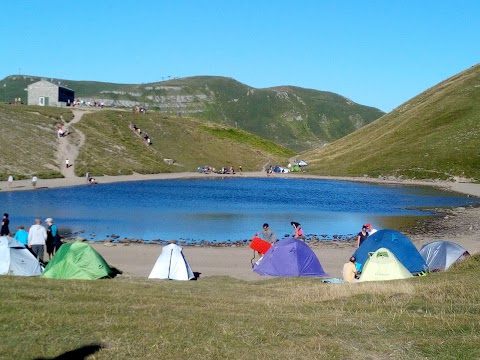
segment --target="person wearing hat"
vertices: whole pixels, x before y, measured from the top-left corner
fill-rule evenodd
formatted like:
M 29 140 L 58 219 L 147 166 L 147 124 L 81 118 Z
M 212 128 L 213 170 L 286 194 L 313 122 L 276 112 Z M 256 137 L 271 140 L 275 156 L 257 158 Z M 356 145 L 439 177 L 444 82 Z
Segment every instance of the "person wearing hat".
M 369 234 L 370 235 L 375 234 L 373 233 L 377 232 L 377 230 L 373 228 L 372 227 L 370 223 L 366 224 L 366 227 Z
M 53 223 L 53 219 L 48 217 L 45 221 L 48 227 L 47 228 L 47 235 L 46 246 L 48 255 L 50 260 L 61 245 L 60 236 L 59 238 L 58 230 L 57 226 Z
M 269 228 L 269 224 L 268 223 L 264 223 L 263 225 L 263 229 L 259 232 L 256 235 L 256 236 L 261 235 L 264 240 L 269 242 L 273 244 L 274 243 L 277 241 L 278 241 L 276 234 Z
M 348 282 L 354 282 L 355 278 L 357 274 L 356 263 L 356 259 L 353 255 L 345 265 L 344 263 L 342 275 L 343 273 L 343 280 L 347 281 Z

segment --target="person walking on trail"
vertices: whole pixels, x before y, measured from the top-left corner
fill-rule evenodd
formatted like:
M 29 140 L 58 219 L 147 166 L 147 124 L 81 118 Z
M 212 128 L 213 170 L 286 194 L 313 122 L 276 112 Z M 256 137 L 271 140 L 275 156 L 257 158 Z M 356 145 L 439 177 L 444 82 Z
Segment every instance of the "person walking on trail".
M 35 224 L 31 226 L 29 230 L 28 241 L 28 247 L 39 260 L 39 261 L 44 262 L 45 243 L 46 245 L 47 233 L 46 228 L 41 225 L 41 219 L 36 219 Z
M 68 169 L 70 165 L 68 157 L 65 161 L 66 167 Z

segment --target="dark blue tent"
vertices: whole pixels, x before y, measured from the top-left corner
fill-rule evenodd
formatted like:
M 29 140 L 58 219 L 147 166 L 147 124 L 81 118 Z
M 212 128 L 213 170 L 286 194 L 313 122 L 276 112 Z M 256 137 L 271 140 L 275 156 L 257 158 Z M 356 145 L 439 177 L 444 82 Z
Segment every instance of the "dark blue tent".
M 367 237 L 360 247 L 357 249 L 353 255 L 357 258 L 357 263 L 365 264 L 366 260 L 368 259 L 369 253 L 372 253 L 381 248 L 386 248 L 391 251 L 404 266 L 412 273 L 418 273 L 427 270 L 427 264 L 409 238 L 400 232 L 389 229 L 382 229 Z
M 259 264 L 254 266 L 254 271 L 261 275 L 278 276 L 329 276 L 324 271 L 317 257 L 310 247 L 305 242 L 292 238 L 287 238 L 276 242 L 267 252 L 260 261 Z

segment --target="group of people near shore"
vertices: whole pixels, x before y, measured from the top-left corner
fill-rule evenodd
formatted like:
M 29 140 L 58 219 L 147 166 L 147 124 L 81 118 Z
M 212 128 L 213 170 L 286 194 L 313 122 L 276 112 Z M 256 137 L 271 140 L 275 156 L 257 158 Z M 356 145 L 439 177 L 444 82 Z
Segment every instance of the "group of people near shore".
M 343 280 L 347 282 L 354 282 L 358 278 L 359 272 L 359 267 L 354 256 L 352 256 L 347 263 L 344 264 L 342 272 Z M 370 223 L 368 223 L 362 226 L 362 230 L 358 233 L 357 238 L 357 249 L 368 237 L 368 236 L 373 234 L 378 231 L 373 228 Z
M 14 177 L 11 175 L 9 175 L 7 181 L 7 185 L 9 189 L 13 187 Z M 36 189 L 37 184 L 38 180 L 38 177 L 35 175 L 34 175 L 31 180 L 32 188 L 35 189 Z
M 262 236 L 263 240 L 273 244 L 278 241 L 278 239 L 276 235 L 271 228 L 270 228 L 268 223 L 264 223 L 262 228 L 259 232 L 254 235 L 257 236 Z M 292 225 L 294 230 L 294 234 L 292 236 L 293 238 L 298 239 L 305 241 L 305 237 L 300 223 L 292 221 L 291 224 Z
M 208 165 L 203 166 L 205 167 L 198 167 L 198 170 L 203 173 L 209 173 L 228 174 L 236 174 L 236 171 L 234 166 L 233 165 L 229 167 L 225 166 L 221 167 L 218 171 L 215 167 L 211 167 Z M 241 164 L 238 168 L 239 171 L 242 175 L 243 171 Z
M 27 232 L 23 225 L 18 226 L 18 229 L 13 237 L 31 251 L 34 256 L 37 257 L 40 262 L 44 263 L 45 249 L 50 260 L 63 243 L 60 236 L 57 225 L 55 225 L 52 218 L 46 218 L 45 222 L 46 227 L 42 225 L 41 219 L 37 218 Z M 1 226 L 0 236 L 12 236 L 9 227 L 10 222 L 8 213 L 4 213 Z
M 358 267 L 356 262 L 356 258 L 352 256 L 347 263 L 344 264 L 342 273 L 344 281 L 349 282 L 354 282 L 359 274 Z M 261 236 L 263 240 L 273 244 L 279 240 L 276 235 L 270 227 L 268 223 L 264 223 L 262 230 L 255 234 L 255 236 Z M 369 235 L 373 234 L 378 230 L 372 228 L 372 224 L 368 223 L 362 226 L 362 230 L 357 234 L 357 249 L 364 242 Z M 294 230 L 293 238 L 303 240 L 305 241 L 305 236 L 300 224 L 297 222 L 292 221 L 291 224 Z

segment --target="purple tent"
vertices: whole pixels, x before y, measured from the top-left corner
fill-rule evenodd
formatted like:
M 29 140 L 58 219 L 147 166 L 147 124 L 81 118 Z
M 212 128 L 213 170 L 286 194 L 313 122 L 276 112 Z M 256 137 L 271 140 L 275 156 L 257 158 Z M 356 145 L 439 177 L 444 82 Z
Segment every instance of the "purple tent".
M 279 276 L 329 276 L 324 271 L 318 259 L 315 254 L 305 242 L 297 240 L 293 238 L 287 238 L 276 242 L 266 253 L 258 264 L 254 266 L 253 270 L 260 275 Z

